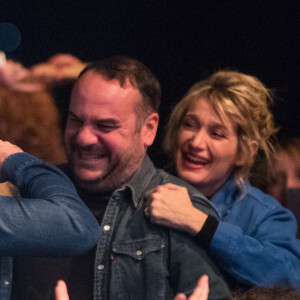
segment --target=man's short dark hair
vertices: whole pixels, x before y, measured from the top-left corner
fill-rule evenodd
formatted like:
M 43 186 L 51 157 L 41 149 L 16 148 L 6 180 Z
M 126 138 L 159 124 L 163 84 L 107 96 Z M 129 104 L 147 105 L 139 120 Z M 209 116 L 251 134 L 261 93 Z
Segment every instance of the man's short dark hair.
M 108 80 L 112 80 L 115 79 L 119 81 L 121 87 L 124 87 L 128 78 L 131 84 L 131 85 L 137 88 L 141 94 L 143 103 L 141 107 L 137 109 L 138 114 L 147 115 L 153 112 L 158 112 L 160 104 L 161 94 L 161 90 L 160 85 L 157 79 L 149 69 L 144 65 L 140 62 L 132 58 L 124 56 L 113 56 L 90 64 L 80 73 L 79 78 L 89 71 L 93 71 L 101 75 Z

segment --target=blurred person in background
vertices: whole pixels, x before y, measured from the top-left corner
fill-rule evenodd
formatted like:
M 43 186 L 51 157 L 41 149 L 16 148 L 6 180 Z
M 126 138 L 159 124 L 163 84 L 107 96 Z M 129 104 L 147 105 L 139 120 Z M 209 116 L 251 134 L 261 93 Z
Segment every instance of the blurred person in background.
M 300 238 L 300 138 L 298 137 L 279 139 L 279 142 L 276 148 L 275 173 L 272 181 L 269 187 L 269 193 L 281 203 L 286 207 L 292 211 L 296 217 L 298 224 L 298 228 L 297 237 Z
M 57 107 L 59 112 L 60 120 L 60 126 L 64 131 L 66 123 L 68 112 L 69 102 L 73 85 L 79 74 L 87 64 L 83 62 L 78 58 L 70 54 L 63 53 L 59 53 L 49 58 L 47 61 L 39 63 L 31 67 L 31 69 L 33 76 L 41 80 L 51 87 L 51 91 Z
M 59 125 L 59 116 L 57 108 L 48 86 L 44 80 L 35 76 L 31 70 L 26 68 L 19 63 L 9 60 L 0 65 L 0 139 L 6 140 L 21 147 L 23 150 L 44 160 L 56 164 L 66 162 L 66 157 L 63 145 L 62 136 L 62 131 Z
M 0 140 L 0 193 L 1 201 L 0 234 L 1 238 L 0 247 L 0 299 L 10 299 L 12 283 L 13 256 L 21 256 L 26 255 L 46 257 L 51 257 L 75 255 L 88 251 L 97 241 L 99 234 L 99 228 L 95 219 L 80 199 L 73 185 L 63 172 L 31 155 L 22 151 L 19 147 Z M 32 72 L 20 64 L 10 60 L 6 60 L 4 54 L 0 52 L 0 139 L 8 140 L 20 146 L 26 151 L 52 163 L 61 163 L 65 161 L 65 154 L 61 140 L 61 132 L 58 125 L 58 114 L 52 98 L 44 82 L 33 77 Z

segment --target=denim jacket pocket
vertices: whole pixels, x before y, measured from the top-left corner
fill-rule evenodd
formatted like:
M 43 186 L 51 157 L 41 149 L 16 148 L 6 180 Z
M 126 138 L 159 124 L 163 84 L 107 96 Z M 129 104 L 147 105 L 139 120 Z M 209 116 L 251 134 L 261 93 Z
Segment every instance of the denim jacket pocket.
M 165 245 L 164 239 L 160 237 L 148 238 L 125 241 L 121 241 L 113 242 L 112 246 L 111 267 L 112 274 L 111 278 L 110 297 L 113 299 L 164 299 L 168 287 L 166 285 L 168 273 L 166 267 L 164 251 Z
M 133 258 L 137 260 L 142 260 L 149 253 L 154 252 L 152 251 L 157 251 L 165 247 L 165 242 L 160 238 L 148 238 L 144 239 L 140 239 L 132 241 L 116 242 L 113 243 L 112 251 L 115 253 L 128 255 Z

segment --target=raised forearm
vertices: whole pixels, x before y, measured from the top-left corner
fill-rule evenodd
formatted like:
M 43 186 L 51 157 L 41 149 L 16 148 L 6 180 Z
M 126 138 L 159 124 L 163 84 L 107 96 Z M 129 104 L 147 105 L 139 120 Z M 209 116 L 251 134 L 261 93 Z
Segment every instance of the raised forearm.
M 50 165 L 45 163 L 26 153 L 18 153 L 10 156 L 4 161 L 1 174 L 6 179 L 18 186 L 21 195 L 19 199 L 13 199 L 9 197 L 2 197 L 0 204 L 0 251 L 1 255 L 37 255 L 42 256 L 49 255 L 53 256 L 74 255 L 82 253 L 90 249 L 97 242 L 99 234 L 99 226 L 89 210 L 82 202 L 77 194 L 73 185 L 70 181 L 61 171 Z

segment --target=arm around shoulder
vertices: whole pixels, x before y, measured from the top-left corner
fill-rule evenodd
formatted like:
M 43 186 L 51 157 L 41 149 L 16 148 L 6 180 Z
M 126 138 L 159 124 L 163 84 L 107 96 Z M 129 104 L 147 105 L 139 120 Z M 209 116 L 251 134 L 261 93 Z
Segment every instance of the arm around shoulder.
M 26 153 L 16 153 L 7 157 L 4 161 L 1 170 L 2 179 L 8 180 L 14 184 L 19 188 L 20 196 L 17 200 L 9 197 L 2 197 L 0 204 L 1 217 L 0 220 L 0 251 L 1 255 L 24 255 L 53 256 L 78 255 L 85 252 L 94 246 L 98 242 L 100 228 L 96 220 L 88 209 L 79 197 L 74 186 L 66 175 L 55 167 L 38 159 L 33 156 Z

